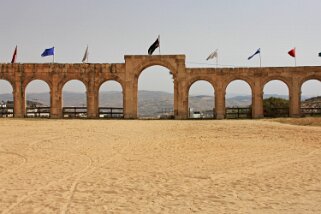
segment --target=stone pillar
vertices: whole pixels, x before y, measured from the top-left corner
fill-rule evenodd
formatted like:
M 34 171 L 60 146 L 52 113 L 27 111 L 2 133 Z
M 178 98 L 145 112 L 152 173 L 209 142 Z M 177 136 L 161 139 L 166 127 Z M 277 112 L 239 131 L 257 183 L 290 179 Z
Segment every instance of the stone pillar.
M 291 88 L 289 92 L 290 100 L 289 105 L 289 109 L 290 117 L 300 117 L 301 115 L 301 111 L 300 107 L 301 103 L 300 101 L 301 95 L 301 89 L 299 84 L 297 80 L 293 80 L 293 83 Z
M 178 101 L 179 103 L 178 98 L 179 96 L 178 95 L 179 91 L 178 93 L 178 83 L 175 79 L 174 82 L 174 99 L 173 108 L 174 118 L 177 118 L 178 116 Z
M 50 118 L 58 119 L 63 117 L 62 112 L 62 88 L 60 86 L 60 81 L 58 74 L 53 74 L 52 79 L 52 87 L 50 91 Z
M 99 88 L 98 90 L 95 88 L 94 77 L 95 76 L 91 75 L 90 78 L 89 82 L 87 86 L 87 118 L 98 118 L 98 100 Z M 92 74 L 94 74 L 93 72 Z
M 187 89 L 185 81 L 183 80 L 177 81 L 177 79 L 174 83 L 174 113 L 175 119 L 188 119 L 188 89 Z
M 54 86 L 50 92 L 50 106 L 51 104 L 50 113 L 50 118 L 59 119 L 57 118 L 62 118 L 62 91 L 55 87 Z
M 96 91 L 93 88 L 89 87 L 87 91 L 87 118 L 97 118 L 98 116 L 98 95 Z
M 253 88 L 252 95 L 252 118 L 262 118 L 264 117 L 263 108 L 263 90 L 262 86 L 259 81 L 260 80 L 256 80 Z
M 138 78 L 134 78 L 126 81 L 125 84 L 123 93 L 124 99 L 123 97 L 124 102 L 123 107 L 124 105 L 124 118 L 129 119 L 136 119 L 138 115 L 137 114 L 138 103 L 137 99 L 138 89 Z
M 219 88 L 215 89 L 215 108 L 216 118 L 219 119 L 224 119 L 225 117 L 225 89 L 224 91 L 223 87 L 217 87 Z
M 174 113 L 175 119 L 187 119 L 188 117 L 188 90 L 187 86 L 186 77 L 188 74 L 186 73 L 185 60 L 185 56 L 181 56 L 176 59 L 177 70 L 171 72 L 175 73 L 174 88 Z
M 25 113 L 25 105 L 24 92 L 21 87 L 21 83 L 16 81 L 15 84 L 15 88 L 13 92 L 14 102 L 14 117 L 17 118 L 23 118 Z
M 14 107 L 14 117 L 17 118 L 23 118 L 25 113 L 25 95 L 24 90 L 22 85 L 21 76 L 21 72 L 19 68 L 19 71 L 16 71 L 14 89 L 13 89 Z M 23 66 L 22 64 L 21 66 Z

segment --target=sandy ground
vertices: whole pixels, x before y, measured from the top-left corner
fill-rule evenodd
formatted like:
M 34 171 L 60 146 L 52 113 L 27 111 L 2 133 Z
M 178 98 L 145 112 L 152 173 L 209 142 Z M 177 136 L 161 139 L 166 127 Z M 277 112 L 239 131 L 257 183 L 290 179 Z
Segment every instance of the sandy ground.
M 5 213 L 194 213 L 321 213 L 321 127 L 299 126 L 261 120 L 186 121 L 158 121 L 66 120 L 30 120 L 0 119 L 0 212 Z

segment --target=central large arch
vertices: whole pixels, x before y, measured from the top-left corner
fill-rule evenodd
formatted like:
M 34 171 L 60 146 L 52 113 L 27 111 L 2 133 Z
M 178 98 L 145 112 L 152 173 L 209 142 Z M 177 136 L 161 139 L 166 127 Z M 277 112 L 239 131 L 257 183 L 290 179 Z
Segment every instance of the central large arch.
M 166 68 L 170 71 L 173 76 L 174 88 L 174 104 L 173 109 L 175 118 L 185 118 L 187 114 L 187 109 L 185 109 L 185 104 L 179 102 L 179 90 L 183 90 L 183 86 L 179 86 L 180 81 L 178 76 L 180 74 L 184 75 L 185 69 L 185 55 L 157 55 L 153 56 L 139 55 L 133 55 L 131 56 L 125 56 L 126 74 L 126 82 L 131 82 L 131 84 L 126 86 L 124 92 L 126 97 L 125 99 L 124 108 L 125 118 L 138 118 L 138 80 L 140 75 L 143 71 L 145 69 L 152 66 L 162 66 Z
M 148 118 L 169 119 L 174 118 L 174 86 L 172 72 L 166 67 L 156 65 L 145 68 L 141 73 L 138 78 L 138 118 Z

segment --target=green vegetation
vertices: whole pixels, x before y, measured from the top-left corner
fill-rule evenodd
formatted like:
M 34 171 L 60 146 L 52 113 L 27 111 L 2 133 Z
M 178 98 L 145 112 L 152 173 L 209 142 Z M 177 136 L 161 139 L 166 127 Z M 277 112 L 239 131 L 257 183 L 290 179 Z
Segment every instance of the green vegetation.
M 289 100 L 283 99 L 284 98 L 269 97 L 271 98 L 264 99 L 263 102 L 264 109 L 269 110 L 267 109 L 278 108 L 288 108 L 289 104 Z
M 264 115 L 267 117 L 277 117 L 288 116 L 289 100 L 288 100 L 281 98 L 271 97 L 263 100 Z

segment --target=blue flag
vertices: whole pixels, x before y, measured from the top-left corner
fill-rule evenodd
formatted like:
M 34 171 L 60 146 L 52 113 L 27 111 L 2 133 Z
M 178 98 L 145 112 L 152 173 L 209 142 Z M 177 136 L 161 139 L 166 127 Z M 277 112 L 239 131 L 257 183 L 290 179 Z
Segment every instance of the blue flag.
M 40 55 L 43 57 L 54 55 L 54 47 L 51 48 L 43 50 L 45 51 Z
M 260 47 L 254 54 L 248 57 L 248 61 L 249 60 L 255 56 L 255 55 L 260 54 Z

